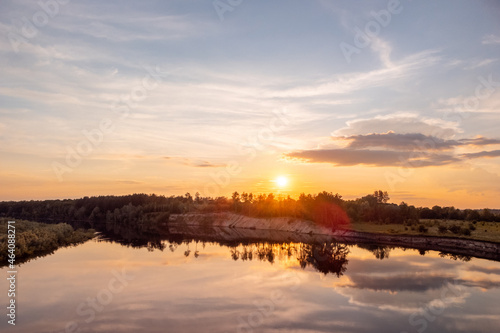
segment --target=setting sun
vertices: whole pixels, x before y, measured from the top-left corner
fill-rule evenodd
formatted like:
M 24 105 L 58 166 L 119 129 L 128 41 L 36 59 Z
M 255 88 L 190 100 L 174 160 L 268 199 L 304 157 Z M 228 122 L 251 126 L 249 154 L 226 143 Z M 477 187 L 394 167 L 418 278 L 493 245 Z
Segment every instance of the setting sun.
M 275 184 L 276 182 L 277 186 L 281 188 L 286 186 L 288 184 L 288 180 L 287 177 L 283 176 L 281 176 L 275 179 Z

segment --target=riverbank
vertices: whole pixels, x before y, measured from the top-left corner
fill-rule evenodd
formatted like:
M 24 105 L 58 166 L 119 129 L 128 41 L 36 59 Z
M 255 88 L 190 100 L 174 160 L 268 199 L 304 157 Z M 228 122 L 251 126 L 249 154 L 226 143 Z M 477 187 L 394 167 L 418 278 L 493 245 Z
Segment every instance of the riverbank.
M 293 218 L 256 218 L 229 213 L 213 213 L 209 214 L 183 214 L 171 215 L 169 221 L 169 232 L 189 234 L 200 237 L 209 237 L 214 240 L 221 239 L 228 241 L 234 241 L 259 238 L 263 241 L 286 242 L 308 242 L 332 240 L 347 243 L 359 243 L 379 245 L 398 246 L 418 249 L 423 251 L 432 250 L 464 256 L 470 256 L 500 261 L 500 243 L 482 241 L 463 238 L 443 237 L 424 235 L 415 235 L 372 233 L 353 230 L 337 230 L 333 231 L 317 225 L 310 221 Z
M 81 229 L 75 230 L 70 225 L 65 223 L 55 224 L 48 224 L 22 220 L 15 220 L 15 223 L 11 224 L 12 235 L 15 240 L 15 260 L 16 264 L 20 264 L 35 258 L 51 254 L 60 247 L 66 247 L 80 244 L 95 237 L 95 230 L 85 230 Z M 8 266 L 8 245 L 7 224 L 9 219 L 4 218 L 0 218 L 0 267 Z

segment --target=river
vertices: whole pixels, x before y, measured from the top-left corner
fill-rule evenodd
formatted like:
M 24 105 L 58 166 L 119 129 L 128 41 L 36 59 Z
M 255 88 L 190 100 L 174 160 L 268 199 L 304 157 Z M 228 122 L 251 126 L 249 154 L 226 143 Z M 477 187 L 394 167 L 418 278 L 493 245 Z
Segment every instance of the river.
M 313 244 L 295 243 L 238 242 L 232 243 L 207 242 L 191 239 L 177 241 L 162 240 L 151 243 L 118 242 L 100 237 L 75 247 L 58 249 L 54 254 L 27 262 L 18 268 L 17 325 L 12 327 L 5 318 L 0 323 L 1 332 L 290 332 L 496 332 L 500 326 L 498 303 L 500 296 L 500 263 L 483 259 L 446 255 L 439 252 L 387 247 L 326 242 Z M 2 291 L 2 304 L 6 304 L 6 292 Z M 7 269 L 3 268 L 1 276 L 7 277 Z

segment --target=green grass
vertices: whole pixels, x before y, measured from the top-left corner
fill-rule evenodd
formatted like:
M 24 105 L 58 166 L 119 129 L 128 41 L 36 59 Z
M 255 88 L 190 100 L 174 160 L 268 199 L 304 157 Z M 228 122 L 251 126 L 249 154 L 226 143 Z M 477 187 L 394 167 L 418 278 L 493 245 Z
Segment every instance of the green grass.
M 420 222 L 412 225 L 394 224 L 382 224 L 362 222 L 360 223 L 355 222 L 350 224 L 353 231 L 397 235 L 415 235 L 432 236 L 447 237 L 478 240 L 500 243 L 500 223 L 496 222 L 480 222 L 473 223 L 468 221 L 454 220 L 420 220 Z M 461 233 L 455 234 L 448 229 L 454 226 L 458 226 L 462 229 Z M 439 232 L 439 226 L 448 230 L 444 233 Z M 470 236 L 463 233 L 466 228 L 470 231 Z M 420 231 L 427 229 L 427 232 Z
M 59 248 L 79 244 L 93 238 L 95 234 L 95 230 L 75 230 L 69 225 L 64 223 L 56 224 L 45 224 L 36 222 L 21 220 L 15 220 L 15 235 L 16 243 L 15 260 L 16 264 L 28 261 L 34 258 L 50 254 Z M 2 218 L 0 221 L 0 267 L 8 265 L 8 249 L 7 222 L 9 219 Z

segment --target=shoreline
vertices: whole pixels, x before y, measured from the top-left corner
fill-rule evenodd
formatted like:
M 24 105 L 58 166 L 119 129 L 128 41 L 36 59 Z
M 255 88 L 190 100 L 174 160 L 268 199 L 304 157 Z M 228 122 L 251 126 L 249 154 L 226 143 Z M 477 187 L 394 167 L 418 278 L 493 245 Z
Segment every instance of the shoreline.
M 257 218 L 229 213 L 207 213 L 196 214 L 191 213 L 171 215 L 168 224 L 170 233 L 186 233 L 197 237 L 215 239 L 222 239 L 226 241 L 242 241 L 248 239 L 260 239 L 264 241 L 303 242 L 313 242 L 336 241 L 351 244 L 359 243 L 376 245 L 395 246 L 410 248 L 427 251 L 428 250 L 443 252 L 457 255 L 474 257 L 492 260 L 500 261 L 500 243 L 459 238 L 419 235 L 397 235 L 362 232 L 350 230 L 340 230 L 332 231 L 326 228 L 315 225 L 310 221 L 284 217 L 270 218 Z

